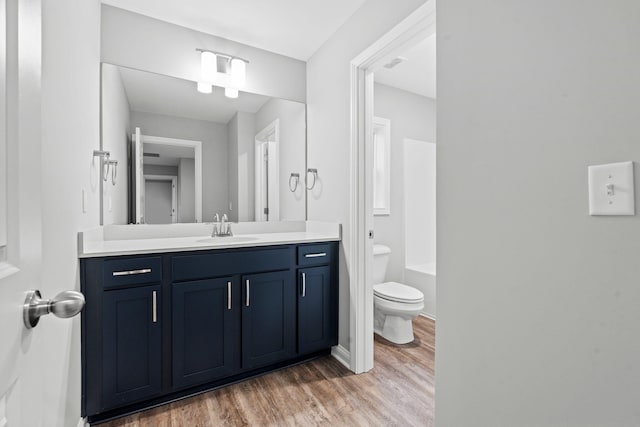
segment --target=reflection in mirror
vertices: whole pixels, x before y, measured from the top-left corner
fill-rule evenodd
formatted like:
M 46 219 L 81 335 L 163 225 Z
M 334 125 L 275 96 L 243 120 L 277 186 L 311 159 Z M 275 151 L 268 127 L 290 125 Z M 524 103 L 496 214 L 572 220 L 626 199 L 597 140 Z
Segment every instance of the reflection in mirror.
M 6 66 L 7 62 L 6 49 L 6 6 L 5 2 L 0 2 L 0 101 L 0 133 L 0 170 L 4 174 L 0 179 L 0 261 L 3 261 L 5 257 L 5 249 L 7 242 L 7 164 L 6 159 L 7 155 L 6 136 L 7 138 L 6 87 Z
M 110 152 L 110 158 L 119 162 L 119 175 L 115 183 L 108 181 L 102 182 L 103 224 L 198 222 L 211 222 L 216 214 L 227 214 L 231 221 L 261 221 L 306 220 L 304 186 L 289 186 L 291 174 L 304 174 L 305 162 L 306 106 L 301 103 L 242 92 L 237 99 L 225 98 L 223 89 L 215 88 L 212 94 L 199 93 L 194 82 L 109 64 L 102 64 L 102 149 Z

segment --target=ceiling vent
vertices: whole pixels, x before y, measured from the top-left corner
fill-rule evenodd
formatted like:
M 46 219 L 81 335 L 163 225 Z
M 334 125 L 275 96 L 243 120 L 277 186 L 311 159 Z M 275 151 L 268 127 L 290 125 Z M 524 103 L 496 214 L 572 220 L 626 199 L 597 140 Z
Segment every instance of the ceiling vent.
M 395 58 L 388 63 L 384 65 L 385 68 L 390 69 L 394 68 L 396 66 L 401 63 L 408 60 L 407 59 L 407 58 L 399 56 Z
M 160 156 L 160 154 L 158 153 L 147 152 L 143 152 L 143 156 L 146 157 L 152 157 L 159 158 Z

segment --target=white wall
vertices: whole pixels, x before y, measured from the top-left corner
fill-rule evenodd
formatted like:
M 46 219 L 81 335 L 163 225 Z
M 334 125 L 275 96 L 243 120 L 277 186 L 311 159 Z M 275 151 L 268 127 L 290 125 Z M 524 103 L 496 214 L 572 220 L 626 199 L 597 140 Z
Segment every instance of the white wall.
M 340 221 L 343 227 L 340 257 L 339 343 L 346 349 L 350 349 L 349 322 L 349 276 L 347 255 L 351 248 L 349 220 L 350 194 L 349 184 L 350 180 L 350 61 L 418 7 L 423 4 L 424 0 L 400 0 L 392 2 L 381 0 L 368 0 L 328 41 L 307 61 L 307 167 L 318 169 L 318 181 L 315 189 L 307 194 L 307 215 L 310 220 Z
M 229 220 L 237 223 L 239 214 L 238 211 L 238 116 L 236 113 L 227 124 L 227 130 L 228 134 L 227 138 L 228 142 L 228 184 L 229 206 Z
M 165 22 L 109 6 L 102 5 L 102 61 L 194 81 L 200 79 L 200 57 L 195 48 L 215 50 L 238 56 L 250 61 L 247 70 L 246 84 L 244 90 L 254 93 L 305 102 L 306 98 L 306 63 L 298 60 Z M 258 29 L 248 29 L 248 31 L 261 31 Z
M 273 98 L 266 103 L 262 107 L 255 115 L 255 134 L 257 134 L 275 120 L 279 118 L 279 180 L 280 220 L 305 220 L 305 213 L 304 186 L 299 184 L 296 192 L 291 192 L 289 188 L 289 179 L 292 172 L 298 173 L 302 179 L 305 174 L 305 148 L 306 128 L 305 105 L 301 103 Z
M 404 281 L 405 255 L 405 199 L 404 194 L 405 184 L 404 173 L 405 169 L 404 164 L 405 138 L 435 142 L 436 103 L 433 99 L 381 84 L 375 83 L 374 88 L 374 116 L 390 119 L 391 137 L 391 157 L 390 161 L 391 181 L 391 198 L 390 215 L 378 215 L 374 216 L 375 241 L 387 245 L 392 249 L 387 272 L 386 280 Z
M 202 141 L 202 173 L 203 187 L 202 205 L 203 213 L 202 217 L 204 222 L 209 222 L 213 220 L 213 216 L 217 211 L 221 215 L 228 212 L 227 158 L 227 130 L 226 125 L 213 122 L 131 111 L 131 128 L 140 127 L 142 134 L 155 136 Z
M 195 222 L 195 160 L 193 159 L 181 158 L 179 163 L 178 172 L 178 222 L 187 223 Z
M 238 143 L 238 221 L 255 221 L 255 180 L 255 168 L 254 164 L 255 154 L 254 142 L 255 132 L 255 115 L 250 113 L 238 112 L 237 117 L 238 123 L 237 127 L 238 135 L 237 139 Z
M 640 217 L 592 217 L 588 216 L 587 165 L 627 160 L 640 161 L 638 125 L 640 90 L 640 24 L 640 1 L 567 0 L 542 4 L 537 2 L 450 0 L 438 3 L 438 213 L 438 321 L 436 337 L 436 420 L 438 426 L 640 426 L 640 366 Z M 640 184 L 640 174 L 636 166 L 636 189 Z
M 97 169 L 92 169 L 92 151 L 99 148 L 100 64 L 100 2 L 96 0 L 58 0 L 54 2 L 43 1 L 42 20 L 42 158 L 32 160 L 41 162 L 42 174 L 43 237 L 42 295 L 48 299 L 65 289 L 80 289 L 77 253 L 77 231 L 99 225 L 100 211 Z M 41 365 L 46 367 L 40 386 L 45 398 L 45 405 L 33 409 L 45 414 L 46 426 L 76 426 L 80 417 L 81 386 L 80 333 L 80 316 L 68 321 L 49 317 L 42 319 L 33 335 L 34 343 L 39 342 L 44 350 L 41 354 Z M 82 213 L 82 189 L 87 193 L 87 213 Z
M 128 175 L 127 171 L 128 143 L 130 136 L 130 107 L 118 68 L 109 64 L 102 64 L 102 124 L 102 146 L 111 153 L 110 159 L 118 161 L 117 169 L 116 184 L 112 184 L 110 175 L 108 181 L 102 183 L 103 187 L 103 224 L 126 224 L 128 219 Z M 100 160 L 97 156 L 94 160 L 99 169 Z

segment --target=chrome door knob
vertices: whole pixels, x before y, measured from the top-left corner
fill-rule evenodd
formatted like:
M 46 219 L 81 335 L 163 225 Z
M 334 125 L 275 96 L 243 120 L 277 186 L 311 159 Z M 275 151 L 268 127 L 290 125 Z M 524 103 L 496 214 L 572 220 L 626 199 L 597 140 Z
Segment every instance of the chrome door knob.
M 41 298 L 41 294 L 39 290 L 33 290 L 28 292 L 23 308 L 23 319 L 27 329 L 31 329 L 37 325 L 41 316 L 51 313 L 60 318 L 69 318 L 75 316 L 81 311 L 85 304 L 85 299 L 82 293 L 75 291 L 63 291 L 50 300 L 45 300 Z

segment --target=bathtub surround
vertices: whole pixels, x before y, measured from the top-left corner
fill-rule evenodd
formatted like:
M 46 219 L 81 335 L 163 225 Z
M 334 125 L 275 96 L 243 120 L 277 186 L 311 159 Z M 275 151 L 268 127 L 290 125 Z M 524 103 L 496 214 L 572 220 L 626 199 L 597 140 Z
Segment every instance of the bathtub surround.
M 404 184 L 403 198 L 404 202 L 404 236 L 405 256 L 404 283 L 416 287 L 425 295 L 423 314 L 435 319 L 436 313 L 436 144 L 428 142 L 405 138 L 403 142 L 404 150 L 404 160 L 403 164 Z

